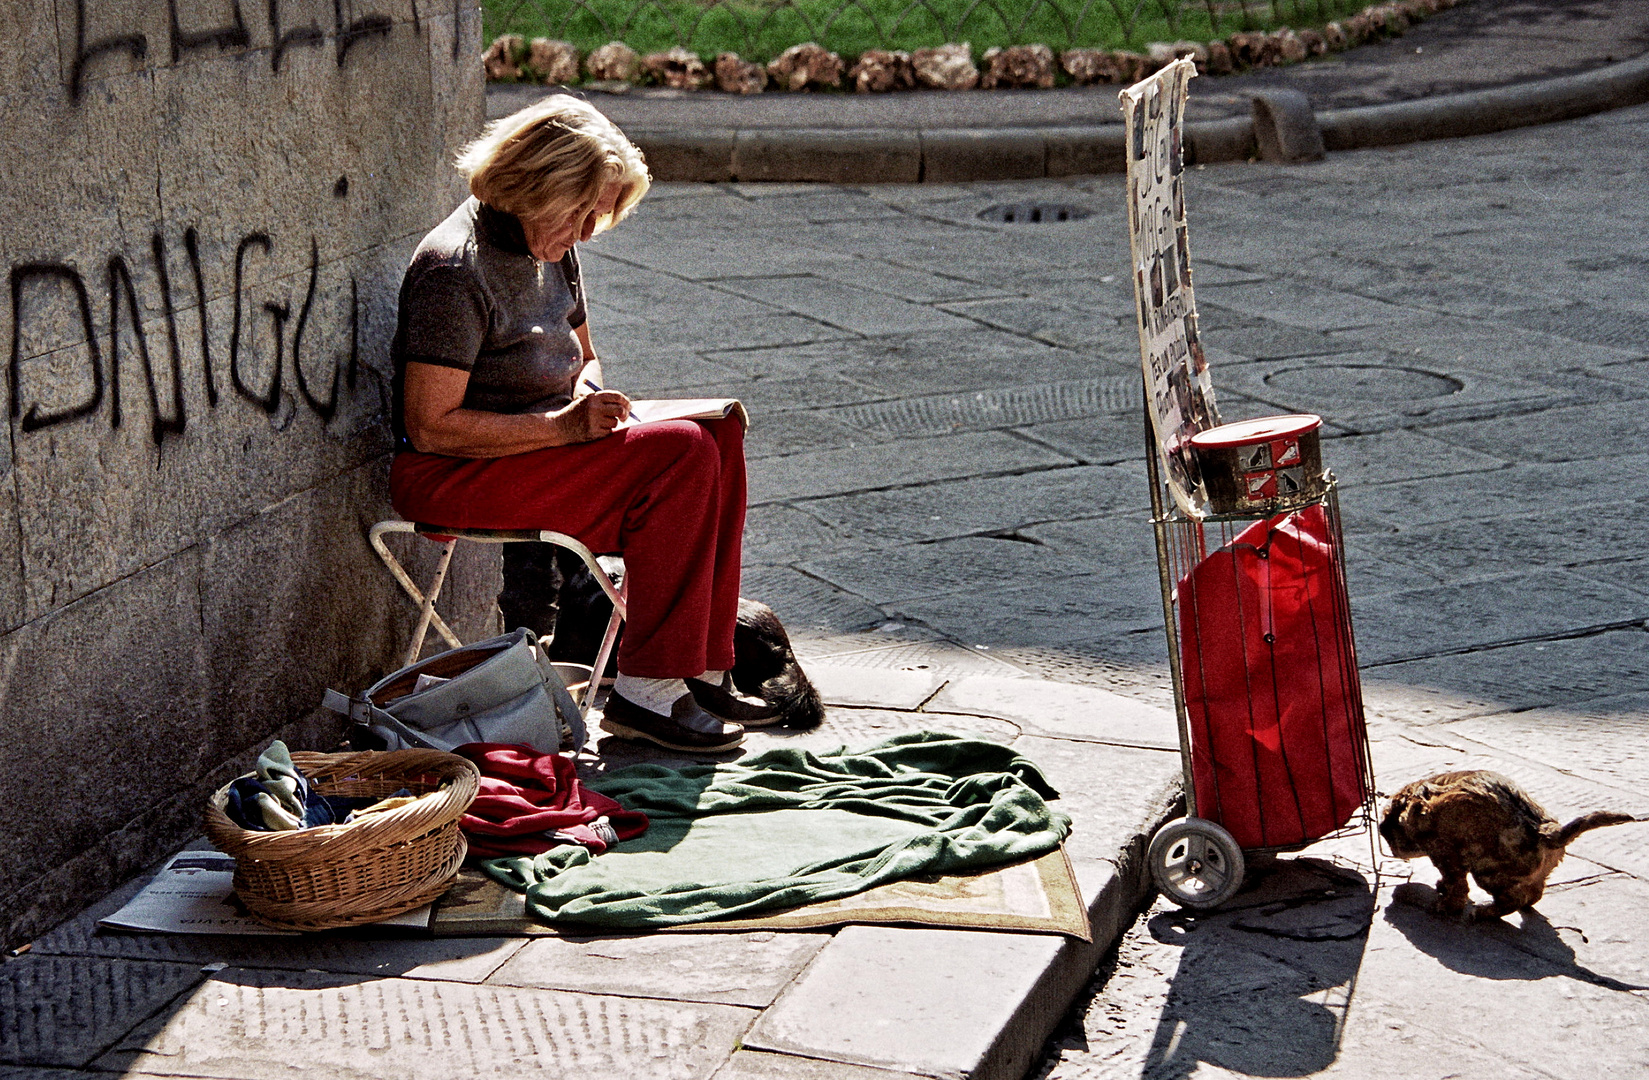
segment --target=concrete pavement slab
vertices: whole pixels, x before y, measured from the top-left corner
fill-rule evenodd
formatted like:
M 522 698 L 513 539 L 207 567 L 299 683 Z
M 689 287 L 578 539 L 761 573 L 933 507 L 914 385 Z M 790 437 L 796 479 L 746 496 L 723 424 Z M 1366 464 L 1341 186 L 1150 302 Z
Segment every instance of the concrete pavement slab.
M 947 680 L 931 671 L 906 671 L 847 666 L 826 662 L 808 664 L 808 675 L 826 703 L 836 705 L 916 710 L 931 698 Z
M 747 511 L 744 539 L 745 566 L 787 564 L 798 559 L 850 549 L 854 542 L 849 535 L 822 521 L 810 509 L 806 511 L 782 504 L 771 504 Z
M 806 972 L 754 1026 L 744 1040 L 745 1047 L 943 1077 L 1019 1076 L 1035 1049 L 1012 1045 L 1016 1036 L 1003 1003 L 1027 1001 L 1062 950 L 1076 950 L 1076 944 L 1052 936 L 860 926 L 842 929 Z
M 1630 560 L 1649 512 L 1649 501 L 1634 500 L 1574 509 L 1557 509 L 1480 521 L 1451 521 L 1370 533 L 1361 539 L 1363 548 L 1378 558 L 1395 558 L 1434 571 L 1451 581 L 1463 581 L 1501 575 L 1572 568 L 1574 577 L 1599 581 L 1630 594 L 1640 594 L 1646 586 Z M 1599 624 L 1633 616 L 1629 613 L 1599 618 Z
M 1568 639 L 1525 643 L 1509 647 L 1409 661 L 1367 670 L 1364 679 L 1366 696 L 1377 701 L 1383 686 L 1412 689 L 1427 688 L 1456 699 L 1448 716 L 1428 712 L 1426 720 L 1458 719 L 1464 716 L 1581 703 L 1628 692 L 1649 693 L 1649 636 L 1640 627 Z
M 1400 313 L 1392 305 L 1376 300 L 1296 281 L 1274 280 L 1257 283 L 1211 286 L 1198 289 L 1200 300 L 1221 308 L 1303 329 L 1319 331 L 1382 325 Z
M 828 708 L 828 721 L 819 728 L 809 731 L 797 731 L 781 728 L 754 729 L 747 731 L 745 747 L 752 754 L 779 747 L 812 751 L 832 750 L 842 746 L 863 747 L 897 735 L 918 731 L 932 731 L 1006 744 L 1016 741 L 1022 733 L 1019 726 L 1010 721 L 984 716 L 924 711 L 917 712 L 870 707 L 841 706 Z
M 731 1057 L 728 1062 L 712 1080 L 894 1080 L 914 1074 L 789 1055 L 740 1050 Z
M 858 428 L 888 437 L 951 433 L 956 431 L 1012 428 L 1042 422 L 1120 412 L 1134 395 L 1131 375 L 1116 374 L 1078 380 L 1047 382 L 1030 382 L 1019 386 L 957 391 L 865 403 L 835 410 L 833 416 Z
M 785 566 L 753 567 L 742 574 L 741 589 L 743 595 L 759 599 L 774 607 L 784 622 L 792 631 L 816 629 L 834 632 L 856 632 L 870 629 L 886 621 L 886 613 L 863 599 Z
M 1364 664 L 1389 662 L 1432 655 L 1441 651 L 1522 640 L 1588 626 L 1601 626 L 1645 617 L 1645 600 L 1565 571 L 1540 571 L 1367 598 L 1355 604 L 1359 661 Z
M 1158 626 L 1146 630 L 1054 645 L 994 647 L 992 653 L 1039 678 L 1069 684 L 1098 686 L 1123 696 L 1158 704 L 1173 699 L 1162 629 Z
M 1029 732 L 1086 742 L 1157 749 L 1179 749 L 1177 726 L 1171 707 L 1152 707 L 1098 688 L 971 675 L 947 683 L 926 707 L 931 710 L 996 716 L 1010 720 Z
M 1064 579 L 1091 572 L 1091 568 L 1045 545 L 1011 534 L 999 536 L 969 537 L 941 540 L 918 546 L 907 545 L 814 560 L 802 565 L 802 570 L 880 605 L 977 589 L 980 569 L 987 566 L 1004 581 L 1023 585 L 1038 584 L 1046 588 L 1057 588 Z
M 949 303 L 942 305 L 943 310 L 987 326 L 1021 335 L 1035 341 L 1070 349 L 1085 349 L 1092 341 L 1116 337 L 1118 330 L 1118 316 L 1106 310 L 1104 304 L 1097 309 L 1076 310 L 1047 303 L 1030 304 L 1020 299 L 995 299 L 962 303 Z
M 1118 467 L 1078 466 L 1006 476 L 937 481 L 904 488 L 808 501 L 805 511 L 843 533 L 877 546 L 942 539 L 991 531 L 1014 530 L 1073 515 L 1101 515 L 1144 504 L 1148 494 L 1141 466 L 1130 460 Z M 1093 419 L 1077 422 L 1094 425 Z
M 1154 829 L 1165 817 L 1174 816 L 1181 770 L 1177 747 L 1171 751 L 1104 744 L 1027 733 L 1015 741 L 1014 748 L 1032 760 L 1060 793 L 1058 808 L 1076 821 L 1066 849 L 1081 878 L 1084 865 L 1105 862 L 1115 871 L 1118 866 L 1143 853 L 1130 850 L 1145 843 Z M 1106 884 L 1102 875 L 1097 882 L 1082 881 L 1085 899 L 1092 905 L 1097 899 L 1097 888 Z
M 1373 924 L 1359 982 L 1358 995 L 1398 1003 L 1424 1023 L 1467 1037 L 1509 1062 L 1550 1070 L 1563 1077 L 1636 1076 L 1648 1062 L 1637 1036 L 1649 1018 L 1649 1002 L 1628 993 L 1599 986 L 1579 976 L 1574 966 L 1555 963 L 1494 942 L 1498 927 L 1461 927 L 1458 923 L 1400 901 L 1387 904 Z M 1473 992 L 1485 978 L 1495 983 L 1496 1008 L 1492 1011 L 1472 1008 Z M 1523 1024 L 1507 1025 L 1505 1016 L 1536 1018 L 1537 1040 L 1531 1040 Z
M 830 934 L 751 932 L 745 933 L 676 934 L 590 938 L 579 937 L 541 938 L 530 942 L 488 979 L 489 984 L 661 999 L 759 1007 L 769 1006 L 780 991 L 829 942 Z
M 129 1030 L 203 979 L 199 966 L 86 957 L 27 956 L 0 966 L 0 1057 L 1 1064 L 84 1066 L 122 1038 Z
M 1428 429 L 1428 434 L 1445 441 L 1515 462 L 1566 462 L 1606 456 L 1612 448 L 1629 447 L 1636 450 L 1636 437 L 1641 430 L 1642 408 L 1636 401 L 1587 404 L 1557 408 L 1509 417 L 1491 424 L 1442 424 Z M 1586 431 L 1586 439 L 1576 439 L 1577 431 Z
M 1625 874 L 1550 885 L 1537 912 L 1527 912 L 1503 922 L 1487 924 L 1483 929 L 1516 948 L 1537 954 L 1559 965 L 1578 969 L 1579 977 L 1622 984 L 1636 990 L 1649 990 L 1649 954 L 1645 953 L 1638 938 L 1645 901 L 1649 901 L 1649 885 Z
M 868 646 L 861 635 L 851 639 L 838 636 L 805 640 L 796 645 L 797 652 L 810 672 L 822 663 L 836 669 L 838 680 L 846 677 L 841 673 L 866 669 L 927 673 L 948 678 L 971 674 L 989 674 L 1010 677 L 1024 677 L 1026 672 L 1003 659 L 958 645 L 923 627 L 914 627 L 932 635 L 935 640 L 875 646 Z M 890 620 L 886 625 L 906 626 Z M 839 680 L 837 693 L 844 693 Z
M 1023 473 L 1037 469 L 1073 464 L 1070 458 L 1002 432 L 963 433 L 952 436 L 905 440 L 896 443 L 800 453 L 751 463 L 749 482 L 749 502 L 752 507 L 779 500 L 791 501 L 917 484 L 936 479 L 958 478 L 979 475 L 982 461 L 987 474 Z
M 522 946 L 519 938 L 476 938 L 433 940 L 381 938 L 376 940 L 234 937 L 98 932 L 94 920 L 83 914 L 37 941 L 31 951 L 42 955 L 93 956 L 196 965 L 225 964 L 244 967 L 472 982 L 483 982 Z
M 785 417 L 781 422 L 752 423 L 745 440 L 747 461 L 757 459 L 819 450 L 853 448 L 862 443 L 884 443 L 890 441 L 888 437 L 863 431 L 846 423 L 824 410 L 809 410 L 804 413 Z
M 1141 418 L 1135 410 L 1125 410 L 1098 418 L 1086 418 L 1029 425 L 1015 430 L 1026 437 L 1042 443 L 1087 465 L 1128 465 L 1138 460 L 1143 438 L 1140 428 Z M 1231 398 L 1223 395 L 1219 400 L 1223 419 L 1231 412 Z
M 1211 346 L 1250 359 L 1280 359 L 1305 356 L 1320 356 L 1357 350 L 1359 346 L 1314 329 L 1289 325 L 1223 307 L 1215 300 L 1198 295 L 1199 327 Z
M 454 1076 L 564 1076 L 575 1070 L 631 1079 L 710 1077 L 755 1013 L 735 1007 L 494 986 L 227 969 L 215 974 L 173 1008 L 132 1034 L 97 1065 L 104 1069 L 248 1080 L 290 1076 L 295 1055 L 329 1075 L 404 1080 L 447 1080 Z
M 1114 576 L 1089 574 L 1064 579 L 1057 590 L 985 583 L 973 591 L 885 604 L 889 614 L 920 621 L 967 644 L 996 649 L 1025 646 L 1039 647 L 1094 642 L 1102 634 L 1112 639 L 1152 630 L 1161 631 L 1160 593 L 1150 598 L 1148 589 L 1134 589 L 1135 595 L 1116 595 Z M 1160 652 L 1164 645 L 1154 638 L 1146 648 Z
M 1588 507 L 1615 508 L 1622 503 L 1622 486 L 1618 473 L 1576 470 L 1571 464 L 1526 463 L 1505 468 L 1487 456 L 1464 450 L 1467 462 L 1481 463 L 1477 469 L 1429 475 L 1413 481 L 1390 483 L 1356 493 L 1357 506 L 1365 512 L 1378 513 L 1406 529 L 1438 523 L 1528 513 L 1530 492 L 1540 491 L 1542 503 L 1572 511 Z M 1392 464 L 1400 468 L 1427 469 L 1426 450 L 1447 445 L 1418 433 L 1402 432 L 1400 437 L 1414 447 Z M 1614 459 L 1623 471 L 1634 471 L 1649 466 L 1649 454 L 1625 453 Z M 1325 444 L 1325 457 L 1345 441 L 1337 439 Z M 1446 461 L 1455 455 L 1446 449 L 1442 456 Z M 1436 478 L 1441 474 L 1450 477 L 1443 482 Z
M 803 274 L 783 277 L 746 277 L 717 279 L 718 288 L 836 327 L 864 335 L 874 335 L 917 331 L 957 332 L 968 328 L 961 320 L 928 306 L 830 279 Z
M 1562 761 L 1565 770 L 1578 776 L 1630 791 L 1649 766 L 1649 692 L 1595 698 L 1554 708 L 1494 714 L 1455 721 L 1449 725 L 1449 731 L 1535 760 Z M 1649 796 L 1644 797 L 1644 811 L 1649 814 Z

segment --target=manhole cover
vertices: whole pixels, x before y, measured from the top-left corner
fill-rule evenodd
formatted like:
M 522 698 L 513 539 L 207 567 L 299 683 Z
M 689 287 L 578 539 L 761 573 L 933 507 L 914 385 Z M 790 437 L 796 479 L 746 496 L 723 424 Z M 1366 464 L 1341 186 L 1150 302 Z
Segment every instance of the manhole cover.
M 1046 203 L 1013 203 L 993 206 L 982 211 L 977 215 L 979 219 L 999 223 L 1038 223 L 1082 220 L 1090 215 L 1092 211 L 1086 208 L 1064 204 Z
M 1282 369 L 1265 376 L 1266 385 L 1291 394 L 1334 400 L 1383 402 L 1388 401 L 1411 401 L 1446 396 L 1463 390 L 1464 383 L 1451 377 L 1420 369 L 1374 365 L 1340 364 Z

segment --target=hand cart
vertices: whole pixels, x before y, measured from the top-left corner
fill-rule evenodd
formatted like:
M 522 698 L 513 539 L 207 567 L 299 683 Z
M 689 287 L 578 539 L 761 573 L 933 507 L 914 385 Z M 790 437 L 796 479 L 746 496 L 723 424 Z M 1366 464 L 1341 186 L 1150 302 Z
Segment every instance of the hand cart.
M 1148 848 L 1148 866 L 1159 891 L 1183 907 L 1213 909 L 1241 888 L 1248 854 L 1293 851 L 1318 841 L 1373 828 L 1375 795 L 1342 554 L 1344 549 L 1337 490 L 1332 474 L 1320 468 L 1313 431 L 1304 459 L 1317 475 L 1283 493 L 1262 484 L 1283 454 L 1298 452 L 1288 441 L 1254 442 L 1253 434 L 1276 434 L 1279 422 L 1317 418 L 1284 417 L 1207 429 L 1192 443 L 1219 442 L 1219 432 L 1245 428 L 1246 445 L 1264 450 L 1235 455 L 1232 470 L 1221 470 L 1215 455 L 1201 455 L 1209 491 L 1218 491 L 1222 478 L 1258 495 L 1214 504 L 1214 512 L 1200 517 L 1188 514 L 1169 497 L 1147 403 L 1146 434 L 1153 522 L 1184 779 L 1186 815 L 1159 828 Z

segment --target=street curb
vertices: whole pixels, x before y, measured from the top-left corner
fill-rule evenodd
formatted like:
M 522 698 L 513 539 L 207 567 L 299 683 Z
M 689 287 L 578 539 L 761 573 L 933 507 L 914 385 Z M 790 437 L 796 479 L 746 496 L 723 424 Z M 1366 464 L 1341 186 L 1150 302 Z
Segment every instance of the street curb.
M 841 183 L 936 183 L 1090 175 L 1125 171 L 1124 128 L 1119 123 L 1040 128 L 1018 127 L 939 129 L 864 128 L 764 129 L 632 129 L 629 135 L 644 151 L 655 179 L 673 181 L 775 181 Z M 1566 120 L 1649 102 L 1649 53 L 1635 58 L 1583 73 L 1411 101 L 1322 112 L 1315 117 L 1327 151 L 1340 151 L 1471 136 Z M 1260 151 L 1252 116 L 1185 124 L 1186 163 L 1205 164 L 1253 159 Z

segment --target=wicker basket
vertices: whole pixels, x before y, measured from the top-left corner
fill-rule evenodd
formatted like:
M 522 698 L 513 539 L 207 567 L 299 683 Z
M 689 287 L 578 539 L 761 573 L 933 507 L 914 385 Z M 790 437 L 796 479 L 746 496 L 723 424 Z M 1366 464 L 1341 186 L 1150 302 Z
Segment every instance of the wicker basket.
M 226 816 L 228 785 L 213 794 L 205 813 L 205 832 L 218 848 L 236 859 L 234 887 L 245 906 L 260 922 L 282 929 L 311 931 L 376 922 L 433 901 L 452 883 L 468 851 L 458 821 L 478 793 L 480 773 L 474 764 L 456 755 L 432 750 L 407 750 L 337 754 L 293 752 L 293 763 L 320 793 L 338 796 L 388 797 L 403 787 L 417 795 L 440 790 L 440 796 L 369 815 L 349 824 L 317 826 L 293 831 L 264 832 L 242 829 Z

